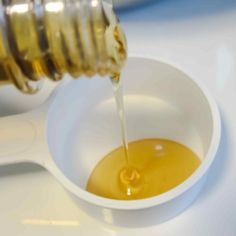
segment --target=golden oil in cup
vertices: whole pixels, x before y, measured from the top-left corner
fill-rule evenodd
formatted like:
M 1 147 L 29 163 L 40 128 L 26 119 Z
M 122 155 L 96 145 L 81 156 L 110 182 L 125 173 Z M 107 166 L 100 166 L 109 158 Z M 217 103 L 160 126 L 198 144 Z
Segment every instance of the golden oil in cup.
M 122 146 L 114 150 L 105 156 L 97 165 L 90 176 L 87 185 L 87 190 L 95 194 L 108 198 L 122 200 L 128 200 L 141 199 L 155 196 L 168 191 L 182 183 L 185 180 L 197 169 L 200 164 L 200 160 L 197 155 L 188 148 L 174 141 L 162 139 L 144 139 L 129 143 L 128 148 L 129 157 L 128 164 L 124 156 L 124 147 Z

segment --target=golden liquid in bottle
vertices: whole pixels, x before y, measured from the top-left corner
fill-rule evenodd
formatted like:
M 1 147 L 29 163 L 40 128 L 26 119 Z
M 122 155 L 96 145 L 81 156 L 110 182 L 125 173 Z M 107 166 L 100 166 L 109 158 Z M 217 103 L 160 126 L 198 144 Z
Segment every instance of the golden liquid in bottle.
M 72 78 L 78 78 L 82 75 L 90 77 L 96 74 L 112 76 L 115 74 L 119 74 L 126 59 L 126 43 L 125 38 L 118 21 L 110 5 L 100 0 L 82 0 L 68 1 L 60 0 L 30 1 L 22 0 L 19 4 L 19 1 L 14 0 L 5 2 L 0 10 L 0 15 L 2 20 L 0 26 L 0 84 L 13 83 L 23 92 L 31 94 L 37 91 L 32 88 L 30 81 L 34 82 L 47 78 L 56 81 L 61 79 L 66 74 L 70 74 Z
M 165 192 L 175 187 L 184 181 L 197 169 L 200 164 L 200 160 L 197 155 L 193 153 L 190 149 L 174 141 L 162 139 L 144 139 L 129 143 L 129 165 L 135 168 L 136 172 L 127 168 L 126 172 L 122 171 L 127 165 L 126 160 L 124 157 L 124 147 L 122 146 L 114 150 L 103 158 L 97 165 L 91 174 L 87 184 L 87 189 L 88 191 L 97 195 L 112 199 L 127 200 L 141 199 L 155 196 Z

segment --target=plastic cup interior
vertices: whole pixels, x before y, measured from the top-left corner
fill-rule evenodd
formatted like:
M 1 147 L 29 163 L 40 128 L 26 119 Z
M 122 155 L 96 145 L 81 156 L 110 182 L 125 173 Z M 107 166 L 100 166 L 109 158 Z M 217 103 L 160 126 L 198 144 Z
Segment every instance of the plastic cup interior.
M 63 175 L 70 183 L 70 190 L 80 198 L 98 206 L 119 209 L 136 209 L 154 206 L 172 199 L 183 193 L 193 186 L 207 171 L 214 158 L 220 137 L 220 124 L 218 110 L 213 100 L 206 90 L 201 85 L 179 70 L 167 64 L 150 59 L 140 58 L 130 58 L 122 74 L 122 78 L 127 126 L 128 139 L 131 141 L 148 138 L 163 138 L 172 140 L 182 143 L 191 149 L 201 158 L 202 164 L 187 180 L 175 188 L 161 195 L 147 199 L 131 201 L 121 201 L 103 198 L 87 192 L 86 185 L 88 178 L 99 161 L 109 152 L 121 145 L 121 132 L 110 81 L 106 78 L 94 78 L 90 80 L 83 78 L 63 85 L 55 95 L 49 107 L 47 126 L 47 136 L 49 148 L 54 162 Z

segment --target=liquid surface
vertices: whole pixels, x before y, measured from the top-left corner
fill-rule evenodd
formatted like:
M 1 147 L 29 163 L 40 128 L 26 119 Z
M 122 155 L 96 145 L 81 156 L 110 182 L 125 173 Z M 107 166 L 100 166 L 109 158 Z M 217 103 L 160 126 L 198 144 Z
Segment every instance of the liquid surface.
M 90 192 L 107 198 L 123 200 L 142 199 L 158 195 L 167 191 L 177 186 L 189 177 L 198 167 L 201 161 L 190 149 L 180 144 L 173 141 L 162 139 L 145 139 L 129 143 L 129 163 L 128 167 L 124 155 L 124 147 L 122 146 L 116 149 L 107 155 L 100 161 L 91 174 L 87 184 L 87 190 Z M 131 171 L 129 168 L 131 165 Z

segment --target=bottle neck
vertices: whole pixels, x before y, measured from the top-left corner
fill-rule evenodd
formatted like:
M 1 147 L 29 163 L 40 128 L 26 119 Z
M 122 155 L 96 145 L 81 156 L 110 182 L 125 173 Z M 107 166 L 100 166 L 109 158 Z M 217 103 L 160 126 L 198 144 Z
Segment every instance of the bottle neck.
M 119 73 L 126 59 L 126 40 L 110 4 L 104 3 L 100 0 L 57 0 L 33 1 L 23 0 L 20 4 L 12 3 L 8 1 L 1 10 L 1 30 L 0 39 L 3 45 L 0 49 L 0 72 L 0 82 L 7 81 L 15 84 L 17 88 L 26 93 L 32 93 L 37 91 L 37 87 L 31 87 L 32 82 L 36 82 L 41 80 L 46 77 L 54 81 L 59 80 L 66 74 L 70 74 L 72 78 L 77 78 L 83 75 L 90 77 L 96 74 L 112 76 Z

